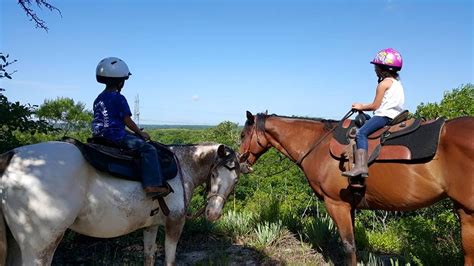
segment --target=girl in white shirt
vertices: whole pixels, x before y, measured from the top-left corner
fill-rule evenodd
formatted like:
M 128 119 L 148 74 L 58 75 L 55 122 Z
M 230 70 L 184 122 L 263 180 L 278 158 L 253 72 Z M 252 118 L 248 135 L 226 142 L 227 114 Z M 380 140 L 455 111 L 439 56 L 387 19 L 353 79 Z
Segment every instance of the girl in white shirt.
M 365 104 L 361 103 L 356 103 L 352 104 L 352 109 L 359 111 L 374 111 L 374 116 L 365 122 L 365 124 L 357 130 L 356 138 L 355 167 L 350 171 L 343 172 L 343 176 L 353 177 L 357 176 L 368 177 L 368 168 L 367 164 L 368 156 L 368 141 L 367 136 L 388 124 L 399 114 L 403 111 L 404 97 L 404 93 L 402 85 L 400 81 L 398 72 L 402 67 L 402 58 L 399 52 L 391 48 L 387 48 L 378 52 L 376 56 L 371 62 L 375 68 L 375 72 L 378 78 L 378 83 L 375 97 L 372 103 Z

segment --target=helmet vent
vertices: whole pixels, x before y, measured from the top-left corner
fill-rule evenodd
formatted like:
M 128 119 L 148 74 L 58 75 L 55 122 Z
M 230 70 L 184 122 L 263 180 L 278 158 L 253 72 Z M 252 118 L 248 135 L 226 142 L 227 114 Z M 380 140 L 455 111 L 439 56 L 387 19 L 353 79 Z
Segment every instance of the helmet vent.
M 111 63 L 112 65 L 118 62 L 119 61 L 112 61 Z

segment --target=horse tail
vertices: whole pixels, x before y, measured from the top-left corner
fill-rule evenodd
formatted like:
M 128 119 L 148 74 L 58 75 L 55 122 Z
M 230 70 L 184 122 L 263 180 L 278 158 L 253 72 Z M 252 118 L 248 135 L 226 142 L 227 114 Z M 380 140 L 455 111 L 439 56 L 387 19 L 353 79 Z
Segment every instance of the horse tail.
M 3 212 L 1 207 L 0 209 L 0 265 L 6 265 L 7 253 L 7 228 L 5 222 Z M 12 158 L 14 154 L 13 150 L 0 155 L 0 178 L 2 177 Z

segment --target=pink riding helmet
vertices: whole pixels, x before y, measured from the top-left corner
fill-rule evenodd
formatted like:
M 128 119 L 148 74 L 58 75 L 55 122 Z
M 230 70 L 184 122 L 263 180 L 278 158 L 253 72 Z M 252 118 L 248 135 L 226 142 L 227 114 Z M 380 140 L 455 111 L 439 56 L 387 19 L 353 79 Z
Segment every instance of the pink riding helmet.
M 384 66 L 388 67 L 388 69 L 393 71 L 397 71 L 401 70 L 403 63 L 402 58 L 400 53 L 394 49 L 390 48 L 388 48 L 380 51 L 379 51 L 375 57 L 370 63 Z

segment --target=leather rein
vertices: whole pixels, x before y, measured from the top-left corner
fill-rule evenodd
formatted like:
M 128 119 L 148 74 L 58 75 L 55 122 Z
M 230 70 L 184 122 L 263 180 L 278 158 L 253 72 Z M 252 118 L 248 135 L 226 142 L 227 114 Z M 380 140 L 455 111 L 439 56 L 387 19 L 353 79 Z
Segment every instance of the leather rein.
M 298 160 L 294 160 L 296 159 L 290 157 L 290 159 L 294 162 L 300 167 L 302 163 L 305 158 L 317 147 L 339 126 L 343 123 L 343 121 L 350 117 L 355 111 L 356 110 L 351 109 L 340 121 L 337 126 L 334 127 L 327 131 L 324 135 L 311 145 L 309 149 L 305 152 L 303 154 Z M 258 132 L 257 121 L 255 121 L 254 130 L 252 130 L 252 134 L 250 138 L 252 138 L 254 133 L 257 135 L 257 143 L 260 147 L 265 149 L 266 147 L 261 144 L 259 140 L 259 136 Z M 265 124 L 267 115 L 264 117 L 263 124 L 263 130 Z M 251 153 L 250 148 L 250 141 L 248 146 L 247 151 Z M 264 130 L 262 133 L 265 134 Z

